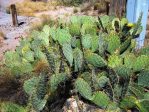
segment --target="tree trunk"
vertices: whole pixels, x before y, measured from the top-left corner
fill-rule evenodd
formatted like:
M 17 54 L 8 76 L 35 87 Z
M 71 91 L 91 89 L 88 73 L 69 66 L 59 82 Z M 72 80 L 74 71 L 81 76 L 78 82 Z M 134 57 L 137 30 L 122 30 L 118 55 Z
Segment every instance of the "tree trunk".
M 113 15 L 119 17 L 120 18 L 124 16 L 125 16 L 126 8 L 126 1 L 128 0 L 111 0 L 110 4 L 110 8 L 109 15 Z

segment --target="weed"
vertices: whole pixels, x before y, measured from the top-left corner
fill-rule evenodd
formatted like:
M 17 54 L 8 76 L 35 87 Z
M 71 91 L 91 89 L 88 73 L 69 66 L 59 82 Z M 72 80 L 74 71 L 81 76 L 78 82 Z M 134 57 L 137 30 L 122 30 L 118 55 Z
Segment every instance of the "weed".
M 74 8 L 73 11 L 73 13 L 78 13 L 78 9 L 76 8 Z

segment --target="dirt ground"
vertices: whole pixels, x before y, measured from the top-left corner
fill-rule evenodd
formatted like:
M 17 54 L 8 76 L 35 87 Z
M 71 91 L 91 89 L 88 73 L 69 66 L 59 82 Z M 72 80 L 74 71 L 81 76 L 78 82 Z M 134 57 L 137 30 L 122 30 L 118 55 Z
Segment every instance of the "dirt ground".
M 9 14 L 5 14 L 7 13 L 0 12 L 0 31 L 3 32 L 4 36 L 3 38 L 5 39 L 1 40 L 0 45 L 0 59 L 2 59 L 3 55 L 3 53 L 7 51 L 8 50 L 14 50 L 17 45 L 19 45 L 19 40 L 21 37 L 25 37 L 27 33 L 30 25 L 33 21 L 37 21 L 37 19 L 33 17 L 28 17 L 18 16 L 18 22 L 22 24 L 18 27 L 14 27 L 12 24 L 11 15 Z

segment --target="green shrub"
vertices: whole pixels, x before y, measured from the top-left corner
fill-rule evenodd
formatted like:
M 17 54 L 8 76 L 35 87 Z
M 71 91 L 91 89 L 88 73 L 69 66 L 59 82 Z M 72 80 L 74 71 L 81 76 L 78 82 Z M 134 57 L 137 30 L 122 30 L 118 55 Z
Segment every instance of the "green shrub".
M 31 36 L 32 38 L 22 40 L 19 47 L 18 46 L 15 52 L 10 51 L 5 54 L 6 58 L 6 65 L 17 75 L 22 75 L 26 73 L 34 72 L 34 68 L 41 59 L 46 61 L 49 66 L 49 71 L 41 71 L 38 76 L 31 77 L 30 79 L 25 81 L 24 88 L 30 97 L 30 101 L 29 99 L 31 109 L 38 111 L 42 110 L 46 107 L 47 109 L 48 101 L 52 99 L 56 101 L 56 95 L 60 94 L 59 91 L 64 91 L 64 95 L 69 94 L 65 91 L 65 87 L 67 87 L 67 92 L 73 89 L 76 93 L 76 95 L 79 95 L 89 101 L 106 110 L 112 109 L 117 110 L 125 110 L 135 108 L 143 112 L 147 112 L 146 106 L 141 101 L 147 101 L 143 86 L 148 87 L 147 79 L 144 80 L 149 73 L 149 57 L 146 52 L 142 52 L 136 53 L 134 43 L 135 43 L 134 39 L 137 38 L 138 34 L 141 32 L 140 28 L 142 15 L 141 15 L 137 22 L 130 26 L 126 18 L 120 19 L 107 16 L 102 16 L 97 19 L 87 16 L 72 17 L 68 23 L 62 23 L 58 26 L 48 27 L 50 26 L 45 25 L 42 31 L 34 31 Z M 129 98 L 134 99 L 130 101 Z M 64 86 L 61 85 L 67 84 Z

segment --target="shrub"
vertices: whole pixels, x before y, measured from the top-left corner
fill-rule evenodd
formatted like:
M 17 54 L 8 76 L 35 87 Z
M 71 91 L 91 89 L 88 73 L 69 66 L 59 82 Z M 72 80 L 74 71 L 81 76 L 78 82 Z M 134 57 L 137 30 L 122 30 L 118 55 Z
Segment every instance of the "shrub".
M 149 70 L 149 63 L 148 56 L 145 51 L 142 55 L 142 49 L 136 53 L 135 49 L 136 45 L 134 39 L 137 38 L 141 31 L 141 22 L 142 14 L 137 22 L 132 25 L 129 24 L 127 19 L 125 18 L 120 19 L 107 16 L 102 16 L 97 19 L 88 16 L 72 17 L 68 23 L 62 23 L 58 26 L 48 27 L 50 26 L 45 25 L 41 31 L 34 31 L 31 36 L 31 39 L 23 39 L 20 44 L 17 48 L 15 52 L 10 51 L 5 54 L 6 60 L 6 65 L 12 70 L 14 74 L 19 75 L 32 72 L 38 61 L 43 60 L 47 62 L 49 67 L 48 71 L 40 71 L 39 76 L 34 76 L 24 82 L 24 89 L 30 97 L 29 103 L 30 104 L 30 110 L 34 110 L 39 111 L 43 110 L 45 107 L 48 108 L 48 102 L 57 101 L 58 95 L 67 97 L 73 91 L 76 95 L 84 98 L 88 101 L 93 103 L 103 109 L 109 111 L 125 110 L 133 108 L 136 108 L 142 112 L 147 112 L 148 109 L 147 104 L 149 103 L 147 95 L 149 93 L 145 93 L 144 87 L 148 87 L 148 80 L 144 80 L 148 76 Z

